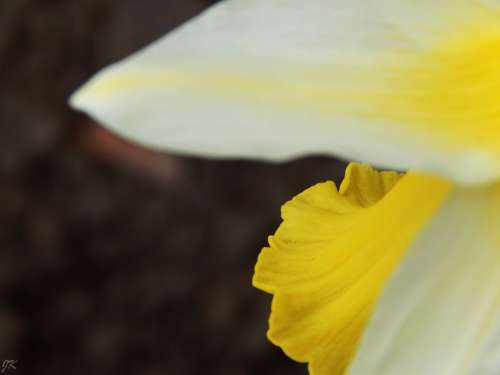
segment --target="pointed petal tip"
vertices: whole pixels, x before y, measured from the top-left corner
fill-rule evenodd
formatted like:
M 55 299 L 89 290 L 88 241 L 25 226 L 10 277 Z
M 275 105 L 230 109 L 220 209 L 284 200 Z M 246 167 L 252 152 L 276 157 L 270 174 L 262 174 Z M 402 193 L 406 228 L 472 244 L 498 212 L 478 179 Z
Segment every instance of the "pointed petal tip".
M 92 82 L 95 78 L 91 78 L 91 79 L 82 84 L 69 96 L 68 100 L 68 104 L 73 110 L 90 113 L 91 112 L 92 92 L 91 88 Z
M 78 89 L 69 96 L 68 100 L 68 104 L 72 109 L 77 110 L 82 110 L 83 105 L 82 96 L 82 87 Z

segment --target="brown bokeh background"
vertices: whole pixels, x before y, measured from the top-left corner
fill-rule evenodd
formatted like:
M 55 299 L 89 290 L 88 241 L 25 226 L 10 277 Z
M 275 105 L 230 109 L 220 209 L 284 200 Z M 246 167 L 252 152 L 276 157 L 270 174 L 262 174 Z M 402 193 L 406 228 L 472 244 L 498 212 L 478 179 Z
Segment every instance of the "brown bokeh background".
M 253 267 L 259 251 L 279 223 L 279 206 L 298 192 L 319 181 L 341 178 L 343 164 L 328 158 L 310 158 L 279 165 L 242 161 L 209 161 L 144 150 L 120 140 L 83 115 L 72 112 L 66 103 L 69 94 L 100 68 L 133 52 L 209 6 L 210 0 L 0 0 L 0 294 L 0 360 L 18 360 L 16 374 L 168 374 L 241 375 L 260 374 L 306 374 L 305 366 L 293 363 L 265 339 L 271 298 L 250 286 Z

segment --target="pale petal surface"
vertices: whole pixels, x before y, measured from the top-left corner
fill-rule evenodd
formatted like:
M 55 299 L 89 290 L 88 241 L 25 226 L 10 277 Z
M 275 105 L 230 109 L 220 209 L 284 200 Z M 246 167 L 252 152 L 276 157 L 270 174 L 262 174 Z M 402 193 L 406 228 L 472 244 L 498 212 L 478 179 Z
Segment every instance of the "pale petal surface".
M 122 135 L 151 147 L 211 157 L 245 157 L 281 160 L 309 153 L 326 153 L 387 167 L 430 171 L 464 182 L 479 182 L 500 176 L 500 133 L 495 129 L 499 119 L 500 55 L 500 18 L 496 1 L 297 0 L 230 0 L 222 2 L 137 54 L 102 71 L 71 98 L 73 107 L 86 111 Z
M 388 283 L 364 334 L 361 347 L 349 371 L 351 375 L 381 374 L 388 375 L 410 374 L 443 375 L 478 374 L 485 375 L 500 373 L 499 347 L 500 319 L 500 201 L 500 185 L 470 189 L 456 189 L 451 195 L 423 233 L 418 237 L 405 259 Z

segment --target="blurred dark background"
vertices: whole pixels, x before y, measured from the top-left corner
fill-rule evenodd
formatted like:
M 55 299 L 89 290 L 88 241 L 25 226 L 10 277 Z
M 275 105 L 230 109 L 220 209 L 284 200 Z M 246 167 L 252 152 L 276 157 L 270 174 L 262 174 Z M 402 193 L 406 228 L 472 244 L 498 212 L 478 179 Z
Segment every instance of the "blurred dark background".
M 98 69 L 133 52 L 209 6 L 210 0 L 0 0 L 0 295 L 0 366 L 6 359 L 18 360 L 16 374 L 204 374 L 229 375 L 306 374 L 306 367 L 289 360 L 265 339 L 271 297 L 251 287 L 251 276 L 259 250 L 280 223 L 279 210 L 282 203 L 314 183 L 329 179 L 340 180 L 342 164 L 329 158 L 310 158 L 280 165 L 238 161 L 213 161 L 149 152 L 114 137 L 82 114 L 73 113 L 66 105 L 67 96 Z

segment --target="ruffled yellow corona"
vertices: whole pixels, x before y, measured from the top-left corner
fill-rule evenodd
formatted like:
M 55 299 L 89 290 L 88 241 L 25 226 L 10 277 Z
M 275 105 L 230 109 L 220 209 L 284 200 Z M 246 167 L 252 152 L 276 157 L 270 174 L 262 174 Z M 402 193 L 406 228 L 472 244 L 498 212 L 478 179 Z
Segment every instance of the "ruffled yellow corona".
M 283 206 L 282 211 L 283 222 L 274 236 L 269 237 L 270 246 L 262 251 L 256 266 L 253 285 L 274 295 L 268 337 L 274 343 L 282 347 L 289 356 L 300 362 L 309 362 L 311 375 L 331 375 L 344 373 L 354 353 L 364 329 L 383 286 L 416 235 L 449 191 L 449 184 L 438 178 L 411 173 L 402 176 L 394 172 L 378 172 L 366 165 L 350 164 L 339 190 L 333 182 L 321 183 L 305 191 Z

